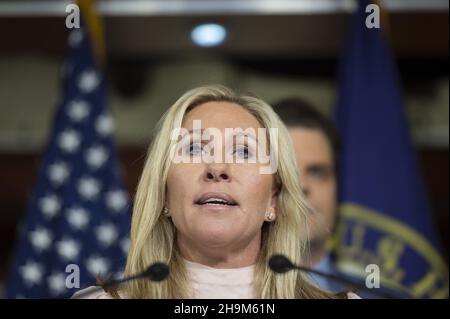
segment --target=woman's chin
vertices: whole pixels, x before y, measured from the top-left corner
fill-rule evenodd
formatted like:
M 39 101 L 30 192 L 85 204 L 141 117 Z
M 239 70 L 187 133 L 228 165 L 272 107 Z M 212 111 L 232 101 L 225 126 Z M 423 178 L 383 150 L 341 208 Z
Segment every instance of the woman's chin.
M 232 229 L 221 227 L 217 227 L 210 225 L 198 231 L 196 235 L 197 239 L 206 246 L 219 247 L 227 246 L 234 241 L 239 233 L 236 228 Z

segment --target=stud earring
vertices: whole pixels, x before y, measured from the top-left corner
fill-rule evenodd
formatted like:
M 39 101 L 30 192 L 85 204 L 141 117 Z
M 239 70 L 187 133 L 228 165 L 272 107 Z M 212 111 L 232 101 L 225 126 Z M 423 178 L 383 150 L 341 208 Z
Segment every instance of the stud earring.
M 163 210 L 162 214 L 164 215 L 162 216 L 168 216 L 169 214 L 169 209 L 166 207 L 164 207 Z
M 274 215 L 273 213 L 268 211 L 267 213 L 266 211 L 266 217 L 267 221 L 271 222 L 272 221 L 274 220 Z

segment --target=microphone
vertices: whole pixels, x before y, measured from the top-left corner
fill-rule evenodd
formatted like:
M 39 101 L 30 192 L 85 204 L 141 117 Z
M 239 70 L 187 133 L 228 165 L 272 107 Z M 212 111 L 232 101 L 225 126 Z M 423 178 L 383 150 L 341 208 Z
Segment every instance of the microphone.
M 298 265 L 293 264 L 286 256 L 279 254 L 271 256 L 268 262 L 269 267 L 273 272 L 281 274 L 285 273 L 292 270 L 299 270 L 308 273 L 317 275 L 345 285 L 360 289 L 370 293 L 379 297 L 390 299 L 398 299 L 397 297 L 383 292 L 376 292 L 372 289 L 367 288 L 365 285 L 342 278 L 335 275 L 326 273 L 306 267 Z
M 159 262 L 155 262 L 142 272 L 141 273 L 124 278 L 120 279 L 111 280 L 105 283 L 100 286 L 92 288 L 80 293 L 75 293 L 72 298 L 75 299 L 80 299 L 94 292 L 101 291 L 101 290 L 106 291 L 130 281 L 147 278 L 153 281 L 158 282 L 163 280 L 167 278 L 170 272 L 169 268 L 166 264 Z

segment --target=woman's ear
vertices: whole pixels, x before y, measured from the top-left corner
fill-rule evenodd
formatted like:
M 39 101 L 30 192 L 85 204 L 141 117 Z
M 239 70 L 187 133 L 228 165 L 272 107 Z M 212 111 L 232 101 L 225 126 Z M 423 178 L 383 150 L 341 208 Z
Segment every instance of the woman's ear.
M 271 211 L 272 211 L 275 216 L 276 214 L 276 209 L 279 193 L 279 188 L 274 188 L 272 192 L 272 194 L 270 204 Z
M 279 187 L 274 187 L 272 191 L 271 204 L 271 208 L 272 206 L 275 210 L 277 202 L 280 191 Z

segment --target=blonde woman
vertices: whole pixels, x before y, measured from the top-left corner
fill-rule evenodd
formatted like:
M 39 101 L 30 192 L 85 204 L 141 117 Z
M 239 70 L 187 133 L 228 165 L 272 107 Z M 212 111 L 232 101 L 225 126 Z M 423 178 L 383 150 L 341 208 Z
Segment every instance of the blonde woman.
M 267 259 L 274 254 L 284 254 L 294 262 L 301 264 L 305 258 L 308 244 L 306 224 L 310 211 L 300 188 L 294 153 L 287 130 L 268 104 L 255 97 L 238 94 L 223 86 L 206 86 L 189 91 L 177 100 L 159 122 L 153 142 L 150 147 L 134 201 L 130 248 L 125 271 L 126 276 L 142 272 L 152 263 L 162 261 L 169 265 L 171 275 L 164 281 L 135 280 L 113 292 L 93 293 L 89 298 L 336 298 L 357 298 L 352 294 L 333 294 L 322 290 L 310 283 L 301 272 L 292 271 L 284 274 L 276 274 L 267 267 Z M 247 131 L 243 138 L 235 137 L 240 128 Z M 260 160 L 264 153 L 270 159 L 269 164 Z M 232 162 L 224 160 L 227 154 L 233 158 Z

